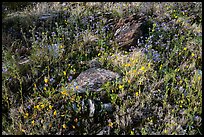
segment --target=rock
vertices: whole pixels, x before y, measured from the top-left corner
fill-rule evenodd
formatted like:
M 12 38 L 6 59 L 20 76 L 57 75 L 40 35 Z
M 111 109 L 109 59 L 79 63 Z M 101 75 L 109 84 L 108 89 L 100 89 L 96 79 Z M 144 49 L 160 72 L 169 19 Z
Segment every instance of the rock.
M 90 68 L 95 68 L 93 67 L 98 68 L 102 66 L 102 64 L 99 60 L 99 58 L 95 58 L 91 60 L 87 62 L 87 63 Z
M 9 135 L 7 132 L 3 131 L 2 130 L 2 135 Z
M 109 70 L 106 70 L 101 68 L 93 67 L 83 72 L 74 80 L 68 85 L 66 87 L 69 91 L 70 89 L 72 90 L 76 93 L 80 93 L 82 95 L 87 92 L 99 92 L 100 95 L 100 99 L 84 99 L 84 97 L 81 101 L 82 107 L 82 112 L 84 116 L 88 113 L 90 113 L 88 115 L 89 117 L 93 117 L 96 113 L 108 112 L 112 112 L 113 111 L 113 107 L 111 103 L 103 103 L 103 99 L 105 94 L 102 88 L 100 87 L 104 84 L 109 81 L 115 80 L 120 77 L 119 74 L 116 73 Z M 73 106 L 74 111 L 75 109 L 78 110 L 79 108 Z
M 81 73 L 76 79 L 71 82 L 70 86 L 68 86 L 68 88 L 72 88 L 75 92 L 80 93 L 85 93 L 87 91 L 92 91 L 96 92 L 101 91 L 101 89 L 100 87 L 106 82 L 111 81 L 120 77 L 119 74 L 116 73 L 109 70 L 101 69 L 103 68 L 99 68 L 93 67 L 95 68 L 91 68 Z M 76 87 L 77 85 L 77 89 Z
M 44 21 L 48 19 L 55 18 L 53 17 L 58 17 L 58 15 L 56 14 L 51 14 L 47 13 L 49 14 L 44 14 L 39 17 L 39 20 Z
M 133 16 L 130 16 L 126 19 L 120 19 L 119 21 L 116 25 L 116 31 L 114 35 L 115 37 L 116 42 L 119 44 L 119 47 L 130 48 L 131 46 L 135 46 L 138 39 L 143 35 L 143 31 L 142 26 L 144 22 L 144 18 L 140 17 L 136 15 L 131 15 Z
M 103 128 L 99 133 L 95 134 L 97 135 L 110 135 L 110 127 L 106 126 L 104 127 Z

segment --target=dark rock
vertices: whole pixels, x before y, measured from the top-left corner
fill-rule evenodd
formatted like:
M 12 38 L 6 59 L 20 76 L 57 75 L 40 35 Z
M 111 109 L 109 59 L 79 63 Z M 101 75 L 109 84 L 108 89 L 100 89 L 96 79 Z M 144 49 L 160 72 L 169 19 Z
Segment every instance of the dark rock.
M 118 46 L 124 48 L 128 49 L 132 46 L 135 46 L 137 44 L 137 40 L 141 37 L 142 37 L 144 33 L 144 25 L 146 24 L 145 18 L 144 17 L 140 17 L 137 15 L 132 15 L 125 19 L 120 19 L 116 25 L 116 31 L 114 35 L 115 37 L 116 42 L 120 45 Z M 149 27 L 147 26 L 145 26 L 145 27 Z

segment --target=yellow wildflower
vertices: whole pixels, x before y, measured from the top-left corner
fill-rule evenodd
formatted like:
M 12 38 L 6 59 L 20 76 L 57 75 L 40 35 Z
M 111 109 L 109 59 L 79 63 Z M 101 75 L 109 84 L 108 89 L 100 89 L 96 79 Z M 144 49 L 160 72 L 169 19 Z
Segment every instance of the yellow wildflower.
M 40 108 L 39 105 L 33 107 L 39 109 Z
M 133 73 L 136 73 L 136 70 L 134 68 Z
M 131 130 L 131 131 L 130 135 L 134 135 L 134 131 Z
M 184 50 L 185 51 L 188 49 L 185 47 Z
M 61 92 L 61 94 L 66 95 L 68 95 L 66 90 L 65 90 Z
M 169 132 L 165 129 L 164 132 L 165 134 Z
M 49 107 L 51 110 L 53 106 L 51 105 L 49 105 Z
M 75 101 L 75 97 L 73 95 L 70 99 L 71 102 Z
M 182 84 L 183 81 L 181 80 L 180 79 L 179 84 Z
M 75 129 L 75 127 L 76 126 L 72 125 L 73 129 Z
M 61 44 L 59 48 L 61 49 L 64 48 L 63 44 L 62 46 Z
M 32 122 L 31 122 L 34 127 L 34 125 L 35 121 L 33 119 Z
M 148 65 L 149 69 L 151 65 L 149 62 Z
M 201 76 L 200 77 L 199 75 L 198 80 L 201 80 Z
M 128 67 L 132 65 L 129 63 L 124 65 L 126 66 L 124 67 Z
M 21 131 L 25 133 L 26 132 L 23 128 Z
M 139 96 L 139 92 L 136 92 L 135 95 L 138 96 Z
M 66 125 L 64 123 L 62 127 L 65 129 L 66 127 Z
M 77 87 L 76 85 L 76 89 L 79 89 L 78 85 Z
M 143 66 L 139 69 L 143 71 L 145 70 L 145 67 Z
M 27 113 L 26 112 L 24 118 L 28 118 L 29 114 Z
M 159 68 L 161 70 L 163 65 L 161 64 Z
M 55 117 L 57 113 L 56 109 L 53 114 Z
M 129 85 L 131 82 L 129 79 L 128 81 Z
M 110 123 L 109 121 L 108 126 L 112 128 L 113 127 L 113 123 L 111 121 Z
M 121 85 L 120 84 L 119 89 L 121 89 L 125 86 L 123 85 Z
M 41 105 L 42 110 L 45 106 L 44 104 L 41 104 Z
M 34 88 L 36 88 L 37 87 L 35 82 L 34 84 Z
M 47 90 L 45 86 L 43 89 L 46 90 Z
M 180 68 L 176 68 L 175 71 L 176 72 L 180 71 Z
M 194 53 L 191 54 L 193 58 L 195 55 Z
M 63 71 L 64 76 L 66 76 L 66 71 Z
M 44 81 L 46 83 L 48 83 L 48 80 L 45 76 Z

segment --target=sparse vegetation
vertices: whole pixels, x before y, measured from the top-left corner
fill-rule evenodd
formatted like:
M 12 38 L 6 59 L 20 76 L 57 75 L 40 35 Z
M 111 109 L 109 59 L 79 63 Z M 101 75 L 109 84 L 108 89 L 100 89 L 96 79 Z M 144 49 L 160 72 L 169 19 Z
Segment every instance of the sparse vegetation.
M 30 2 L 26 3 L 10 2 L 12 3 L 2 2 L 2 49 L 2 134 L 21 135 L 44 135 L 55 134 L 68 135 L 72 134 L 79 135 L 87 135 L 98 134 L 103 129 L 107 129 L 106 134 L 113 135 L 123 134 L 132 135 L 202 135 L 202 63 L 202 3 L 198 2 L 159 2 L 126 2 L 122 3 L 116 2 L 50 2 L 34 3 Z M 111 102 L 115 110 L 110 113 L 103 111 L 90 117 L 82 113 L 82 97 L 85 101 L 91 98 L 100 101 L 101 94 L 94 92 L 83 95 L 73 92 L 80 87 L 74 85 L 73 89 L 66 87 L 82 72 L 86 70 L 90 67 L 88 62 L 93 59 L 97 59 L 101 65 L 102 68 L 116 72 L 121 76 L 120 80 L 106 82 L 101 88 L 107 93 L 103 100 Z M 114 40 L 115 25 L 119 20 L 135 13 L 146 18 L 147 22 L 153 24 L 130 49 L 126 50 L 118 48 L 118 43 Z

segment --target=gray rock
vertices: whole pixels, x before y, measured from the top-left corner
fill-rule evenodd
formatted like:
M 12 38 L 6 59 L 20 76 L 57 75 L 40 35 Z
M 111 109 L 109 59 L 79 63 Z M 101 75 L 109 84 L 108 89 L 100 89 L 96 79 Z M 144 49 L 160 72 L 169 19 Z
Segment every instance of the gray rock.
M 99 133 L 95 134 L 97 135 L 110 135 L 110 127 L 106 127 L 108 126 L 104 127 L 103 128 Z
M 95 58 L 93 59 L 89 61 L 88 60 L 88 65 L 90 68 L 94 68 L 94 67 L 98 68 L 102 66 L 103 65 L 99 62 L 98 58 Z
M 51 14 L 47 13 L 49 14 L 44 14 L 39 17 L 40 20 L 45 20 L 55 17 L 59 16 L 55 14 Z
M 103 93 L 103 89 L 100 87 L 104 84 L 109 81 L 115 80 L 121 77 L 116 73 L 109 70 L 104 69 L 95 67 L 93 68 L 91 68 L 83 72 L 74 80 L 68 85 L 66 87 L 69 91 L 70 89 L 72 90 L 76 93 L 80 93 L 93 92 L 100 92 L 101 96 L 102 98 L 105 94 L 101 94 L 102 92 Z M 101 112 L 105 111 L 110 112 L 113 110 L 113 107 L 111 103 L 105 103 L 99 104 L 101 103 L 96 103 L 95 100 L 89 99 L 87 101 L 84 99 L 83 98 L 81 102 L 82 106 L 82 111 L 83 113 L 89 111 L 89 117 L 93 117 L 95 113 L 99 113 L 97 112 L 96 111 L 96 107 L 97 109 L 99 105 L 101 109 L 102 110 L 98 110 Z M 74 110 L 78 110 L 78 109 L 75 104 L 73 107 Z
M 85 93 L 86 91 L 90 91 L 97 92 L 101 91 L 101 89 L 100 87 L 104 84 L 109 81 L 115 80 L 120 77 L 119 74 L 116 73 L 109 70 L 107 70 L 100 68 L 91 68 L 83 72 L 74 80 L 69 84 L 67 88 L 70 88 L 74 90 L 75 92 L 80 93 Z
M 3 131 L 2 130 L 2 135 L 9 135 L 7 132 Z

